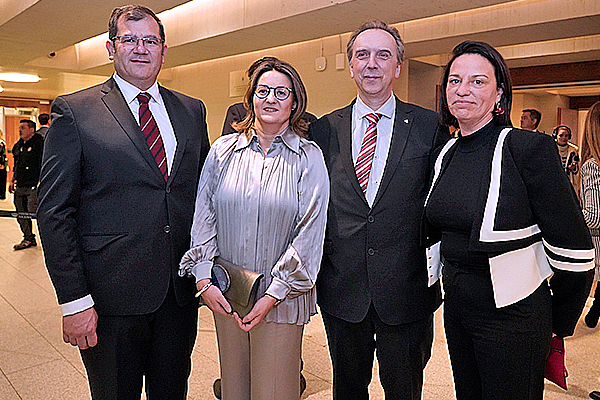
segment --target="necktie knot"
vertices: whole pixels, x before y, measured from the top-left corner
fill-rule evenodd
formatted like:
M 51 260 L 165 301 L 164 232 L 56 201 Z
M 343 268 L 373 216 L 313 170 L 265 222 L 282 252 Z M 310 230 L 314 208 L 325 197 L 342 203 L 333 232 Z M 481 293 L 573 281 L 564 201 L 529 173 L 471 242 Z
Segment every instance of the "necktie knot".
M 368 121 L 369 121 L 370 125 L 374 125 L 378 123 L 378 122 L 382 116 L 382 114 L 380 113 L 369 113 L 364 116 Z
M 145 92 L 140 92 L 137 97 L 138 101 L 141 103 L 149 103 L 149 101 L 151 97 L 151 95 Z

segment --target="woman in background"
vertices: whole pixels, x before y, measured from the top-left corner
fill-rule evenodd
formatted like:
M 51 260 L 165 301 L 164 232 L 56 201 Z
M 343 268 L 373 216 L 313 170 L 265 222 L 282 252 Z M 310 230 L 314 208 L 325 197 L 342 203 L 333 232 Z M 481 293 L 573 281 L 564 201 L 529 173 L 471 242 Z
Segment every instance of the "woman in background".
M 303 327 L 316 312 L 315 284 L 322 254 L 329 190 L 328 176 L 321 151 L 315 143 L 305 139 L 308 124 L 301 119 L 307 104 L 306 91 L 298 73 L 290 64 L 272 57 L 256 66 L 244 98 L 247 116 L 233 127 L 239 132 L 220 137 L 212 146 L 201 173 L 191 236 L 191 249 L 182 257 L 180 275 L 194 274 L 202 298 L 214 314 L 220 357 L 222 399 L 227 400 L 297 400 L 300 396 L 300 362 Z M 250 313 L 241 319 L 236 313 L 228 315 L 232 308 L 219 289 L 209 283 L 213 261 L 216 256 L 265 275 L 259 287 L 258 299 Z
M 591 239 L 570 183 L 562 168 L 554 142 L 549 136 L 513 128 L 510 119 L 512 88 L 508 67 L 499 52 L 487 43 L 467 41 L 457 45 L 443 75 L 440 103 L 442 123 L 460 127 L 459 134 L 445 145 L 436 160 L 433 184 L 426 202 L 426 239 L 430 258 L 442 257 L 445 298 L 444 303 L 444 323 L 457 400 L 526 400 L 543 398 L 545 365 L 553 332 L 562 337 L 572 335 L 589 292 L 593 254 Z M 546 278 L 553 275 L 549 286 Z
M 595 249 L 595 277 L 596 285 L 593 304 L 584 319 L 586 325 L 591 328 L 596 328 L 600 315 L 600 287 L 597 283 L 600 279 L 600 169 L 598 162 L 600 159 L 600 102 L 596 102 L 589 110 L 586 119 L 581 145 L 581 161 L 580 186 L 581 200 L 584 218 L 590 231 Z

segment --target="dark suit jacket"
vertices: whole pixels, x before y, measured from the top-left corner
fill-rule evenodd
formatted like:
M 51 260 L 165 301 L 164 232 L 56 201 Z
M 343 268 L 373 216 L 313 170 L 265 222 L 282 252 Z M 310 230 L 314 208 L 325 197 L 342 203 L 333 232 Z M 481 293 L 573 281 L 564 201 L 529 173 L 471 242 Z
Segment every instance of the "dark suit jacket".
M 200 101 L 160 87 L 160 91 L 177 139 L 177 148 L 168 182 L 164 180 L 148 148 L 141 131 L 114 80 L 110 79 L 105 83 L 69 95 L 58 97 L 52 105 L 52 122 L 46 141 L 39 192 L 38 222 L 48 270 L 61 304 L 92 294 L 98 314 L 122 315 L 145 314 L 155 310 L 162 304 L 172 279 L 178 303 L 182 305 L 193 300 L 194 284 L 191 280 L 177 277 L 178 262 L 189 246 L 198 177 L 209 148 L 204 104 Z
M 322 148 L 330 175 L 331 191 L 323 260 L 317 282 L 317 300 L 322 310 L 346 321 L 358 322 L 364 319 L 372 302 L 382 322 L 393 325 L 415 321 L 431 314 L 441 303 L 439 283 L 428 288 L 425 248 L 420 243 L 420 228 L 423 206 L 429 183 L 431 159 L 434 147 L 444 142 L 448 136 L 440 129 L 436 112 L 396 100 L 396 113 L 391 144 L 383 177 L 372 208 L 368 205 L 357 180 L 352 159 L 352 104 L 323 117 L 310 126 L 310 135 Z

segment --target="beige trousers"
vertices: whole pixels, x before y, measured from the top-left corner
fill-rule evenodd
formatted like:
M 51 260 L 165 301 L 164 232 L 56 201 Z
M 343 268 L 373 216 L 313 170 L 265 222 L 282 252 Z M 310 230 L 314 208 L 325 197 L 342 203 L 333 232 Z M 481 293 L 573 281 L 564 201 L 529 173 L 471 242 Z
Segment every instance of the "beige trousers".
M 249 332 L 245 332 L 239 328 L 234 318 L 213 313 L 217 332 L 220 362 L 222 393 L 222 400 L 298 400 L 300 396 L 300 366 L 303 325 L 288 324 L 282 323 L 262 322 L 256 326 Z

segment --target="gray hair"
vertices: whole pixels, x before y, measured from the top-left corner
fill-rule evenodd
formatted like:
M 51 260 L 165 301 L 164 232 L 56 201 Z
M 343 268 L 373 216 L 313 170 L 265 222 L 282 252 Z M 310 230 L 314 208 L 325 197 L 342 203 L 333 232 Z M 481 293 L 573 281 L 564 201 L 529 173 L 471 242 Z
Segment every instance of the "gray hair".
M 379 29 L 383 30 L 391 35 L 394 39 L 396 44 L 397 56 L 397 60 L 400 65 L 404 59 L 404 48 L 402 40 L 398 31 L 395 27 L 390 26 L 384 22 L 379 20 L 372 20 L 364 23 L 356 30 L 352 34 L 347 46 L 347 56 L 350 63 L 351 63 L 353 54 L 353 49 L 354 43 L 359 34 L 367 30 L 372 29 Z

